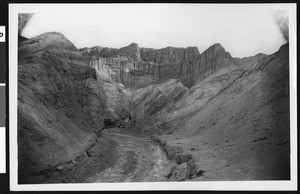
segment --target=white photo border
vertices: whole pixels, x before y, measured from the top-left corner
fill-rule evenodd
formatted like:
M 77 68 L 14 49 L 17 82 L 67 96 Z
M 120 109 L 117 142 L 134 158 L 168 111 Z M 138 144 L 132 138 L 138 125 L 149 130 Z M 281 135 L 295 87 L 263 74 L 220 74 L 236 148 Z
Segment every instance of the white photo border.
M 297 40 L 296 23 L 296 4 L 288 3 L 286 4 L 231 4 L 227 5 L 223 4 L 203 4 L 203 6 L 211 7 L 218 6 L 257 6 L 258 9 L 281 10 L 287 10 L 289 13 L 289 26 L 290 82 L 290 121 L 291 171 L 291 180 L 287 181 L 218 181 L 188 182 L 157 182 L 135 183 L 92 183 L 60 184 L 18 184 L 18 175 L 17 171 L 18 167 L 17 156 L 17 98 L 18 90 L 17 84 L 18 77 L 17 60 L 18 39 L 17 41 L 18 25 L 18 13 L 34 13 L 38 10 L 49 9 L 50 6 L 66 6 L 67 10 L 70 5 L 75 6 L 100 6 L 100 4 L 9 4 L 9 99 L 9 126 L 10 134 L 9 138 L 10 154 L 10 190 L 15 191 L 87 191 L 100 190 L 105 191 L 112 190 L 116 191 L 123 190 L 254 190 L 298 190 L 297 179 L 297 104 L 297 71 L 296 44 Z

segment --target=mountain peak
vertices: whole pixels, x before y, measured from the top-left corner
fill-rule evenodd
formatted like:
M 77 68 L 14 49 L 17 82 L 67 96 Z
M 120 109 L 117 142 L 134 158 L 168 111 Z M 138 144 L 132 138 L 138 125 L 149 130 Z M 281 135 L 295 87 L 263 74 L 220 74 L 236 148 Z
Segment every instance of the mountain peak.
M 221 49 L 225 50 L 223 46 L 219 43 L 216 43 L 214 44 L 207 49 L 207 50 L 210 49 Z
M 138 45 L 137 43 L 131 43 L 129 46 L 123 47 L 119 49 L 116 53 L 116 55 L 119 55 L 128 56 L 136 60 L 140 60 L 141 59 L 139 46 Z
M 284 44 L 280 47 L 278 51 L 284 50 L 288 50 L 289 48 L 289 43 L 286 43 Z
M 133 42 L 133 43 L 130 44 L 129 47 L 139 47 L 138 44 Z
M 55 47 L 62 47 L 65 49 L 73 50 L 77 50 L 77 49 L 73 43 L 65 37 L 62 33 L 56 32 L 47 32 L 34 37 L 29 39 L 31 45 L 35 47 L 38 45 L 38 47 L 43 48 L 45 48 L 49 46 L 54 48 Z
M 226 51 L 224 47 L 219 43 L 216 43 L 212 45 L 203 52 L 204 53 L 211 52 L 215 54 L 219 53 L 220 54 L 224 55 L 228 55 L 229 58 L 231 58 L 231 55 L 227 52 Z

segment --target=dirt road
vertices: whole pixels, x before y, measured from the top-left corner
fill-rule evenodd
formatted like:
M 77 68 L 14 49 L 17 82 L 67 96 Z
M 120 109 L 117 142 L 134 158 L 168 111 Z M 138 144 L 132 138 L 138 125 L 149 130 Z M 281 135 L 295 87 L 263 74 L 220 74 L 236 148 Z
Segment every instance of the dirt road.
M 172 162 L 169 162 L 159 146 L 154 144 L 148 137 L 142 137 L 138 134 L 134 133 L 130 128 L 126 128 L 125 133 L 122 129 L 115 128 L 104 130 L 102 136 L 95 145 L 86 151 L 86 153 L 74 161 L 61 164 L 59 168 L 57 167 L 52 168 L 37 175 L 33 175 L 29 177 L 28 182 L 33 183 L 71 183 L 120 182 L 167 181 L 166 175 Z
M 130 136 L 132 135 L 122 134 L 118 133 L 118 129 L 108 129 L 103 132 L 103 136 L 114 141 L 118 144 L 116 147 L 118 157 L 116 162 L 110 167 L 103 171 L 98 173 L 95 176 L 87 178 L 85 182 L 134 182 L 167 181 L 166 176 L 168 168 L 170 163 L 158 145 L 152 144 L 149 139 L 140 137 Z

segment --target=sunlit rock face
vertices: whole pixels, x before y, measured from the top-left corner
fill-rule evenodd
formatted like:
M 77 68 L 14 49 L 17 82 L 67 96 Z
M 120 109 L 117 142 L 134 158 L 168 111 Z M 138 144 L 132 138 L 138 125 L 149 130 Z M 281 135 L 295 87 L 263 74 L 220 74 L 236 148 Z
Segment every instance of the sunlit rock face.
M 157 64 L 140 61 L 132 60 L 134 59 L 128 57 L 106 58 L 99 58 L 95 57 L 87 64 L 91 67 L 95 68 L 98 73 L 104 76 L 111 78 L 112 81 L 123 84 L 124 86 L 131 87 L 144 87 L 150 84 L 154 83 L 155 80 L 157 80 L 154 73 Z

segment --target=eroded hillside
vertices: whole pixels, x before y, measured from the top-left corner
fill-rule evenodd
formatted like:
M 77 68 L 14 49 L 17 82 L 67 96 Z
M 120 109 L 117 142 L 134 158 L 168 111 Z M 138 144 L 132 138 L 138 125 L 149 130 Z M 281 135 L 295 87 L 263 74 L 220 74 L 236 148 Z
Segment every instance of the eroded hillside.
M 97 73 L 94 69 L 87 66 L 81 55 L 75 46 L 61 34 L 57 33 L 46 33 L 22 42 L 19 47 L 18 60 L 18 130 L 19 180 L 25 183 L 28 176 L 64 162 L 73 160 L 80 155 L 97 140 L 96 133 L 103 128 L 103 120 L 106 118 L 117 118 L 127 111 L 117 104 L 124 104 L 123 94 L 114 83 L 103 83 L 97 80 Z
M 290 178 L 290 142 L 289 109 L 289 75 L 288 44 L 281 46 L 279 51 L 265 58 L 261 61 L 228 82 L 231 76 L 214 76 L 207 79 L 195 86 L 189 93 L 173 106 L 174 108 L 172 112 L 161 114 L 159 117 L 163 120 L 168 120 L 174 131 L 170 134 L 163 135 L 160 139 L 169 147 L 178 147 L 182 149 L 182 153 L 187 154 L 191 154 L 195 160 L 198 167 L 205 171 L 204 175 L 194 179 L 198 180 L 285 180 Z M 220 87 L 224 81 L 228 83 L 224 87 Z

